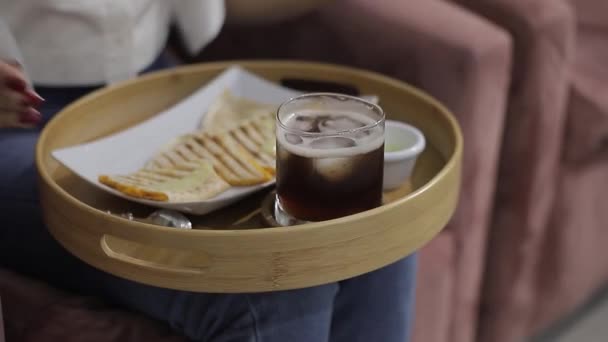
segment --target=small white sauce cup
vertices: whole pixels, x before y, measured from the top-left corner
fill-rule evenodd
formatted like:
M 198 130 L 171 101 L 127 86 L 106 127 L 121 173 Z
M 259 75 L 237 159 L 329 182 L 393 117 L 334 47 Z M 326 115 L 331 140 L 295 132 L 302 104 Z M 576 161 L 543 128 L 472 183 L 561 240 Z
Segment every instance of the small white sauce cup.
M 385 141 L 383 190 L 391 190 L 396 188 L 403 184 L 411 175 L 418 157 L 425 147 L 426 143 L 425 138 L 421 131 L 410 125 L 402 122 L 391 120 L 386 120 L 385 125 Z

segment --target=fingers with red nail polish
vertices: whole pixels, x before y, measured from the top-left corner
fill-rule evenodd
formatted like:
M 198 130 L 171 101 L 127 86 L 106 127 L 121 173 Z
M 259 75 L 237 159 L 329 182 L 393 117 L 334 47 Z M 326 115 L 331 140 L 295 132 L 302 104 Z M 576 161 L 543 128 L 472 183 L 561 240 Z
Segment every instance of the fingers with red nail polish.
M 4 111 L 21 111 L 27 108 L 32 106 L 32 102 L 28 99 L 21 93 L 10 90 L 8 91 L 0 92 L 0 108 Z
M 42 119 L 41 113 L 32 108 L 29 108 L 19 113 L 19 122 L 23 124 L 30 124 L 34 125 L 40 123 Z
M 29 109 L 25 109 L 20 112 L 0 110 L 0 128 L 33 128 L 37 126 L 42 120 L 40 113 L 34 110 L 34 112 L 30 111 Z
M 28 86 L 20 64 L 13 62 L 0 61 L 0 127 L 31 127 L 41 122 L 42 120 L 40 113 L 36 108 L 40 107 L 44 101 L 35 91 Z
M 38 108 L 46 101 L 42 97 L 33 91 L 28 89 L 24 92 L 25 97 L 32 107 L 37 108 Z
M 5 84 L 8 89 L 19 92 L 25 92 L 27 87 L 26 81 L 11 77 L 6 79 Z

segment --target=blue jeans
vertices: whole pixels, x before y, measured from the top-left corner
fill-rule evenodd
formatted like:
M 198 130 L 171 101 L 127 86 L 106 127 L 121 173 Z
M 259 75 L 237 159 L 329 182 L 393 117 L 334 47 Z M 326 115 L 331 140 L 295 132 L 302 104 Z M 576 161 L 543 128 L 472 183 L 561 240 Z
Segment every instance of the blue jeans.
M 251 294 L 213 294 L 178 291 L 149 286 L 116 277 L 89 266 L 67 252 L 52 238 L 44 227 L 38 200 L 34 152 L 39 130 L 0 129 L 0 223 L 0 264 L 24 274 L 41 279 L 55 286 L 81 294 L 98 296 L 122 306 L 168 323 L 176 331 L 196 341 L 235 342 L 245 341 L 276 342 L 407 342 L 409 333 L 414 300 L 415 256 L 409 257 L 381 269 L 344 281 L 303 289 Z M 41 88 L 37 91 L 48 100 L 42 110 L 45 121 L 67 104 L 96 88 Z M 149 70 L 166 66 L 160 59 Z

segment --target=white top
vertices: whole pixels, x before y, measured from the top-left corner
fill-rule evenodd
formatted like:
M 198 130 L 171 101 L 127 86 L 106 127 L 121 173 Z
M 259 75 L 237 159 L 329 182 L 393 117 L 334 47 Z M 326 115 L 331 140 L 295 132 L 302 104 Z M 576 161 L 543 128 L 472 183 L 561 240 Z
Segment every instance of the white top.
M 152 62 L 164 48 L 171 23 L 176 23 L 190 52 L 198 51 L 214 38 L 221 28 L 225 17 L 224 0 L 0 0 L 0 22 L 5 21 L 4 32 L 0 32 L 0 57 L 6 58 L 13 39 L 17 47 L 10 57 L 20 57 L 31 80 L 37 85 L 86 85 L 115 82 L 133 77 Z

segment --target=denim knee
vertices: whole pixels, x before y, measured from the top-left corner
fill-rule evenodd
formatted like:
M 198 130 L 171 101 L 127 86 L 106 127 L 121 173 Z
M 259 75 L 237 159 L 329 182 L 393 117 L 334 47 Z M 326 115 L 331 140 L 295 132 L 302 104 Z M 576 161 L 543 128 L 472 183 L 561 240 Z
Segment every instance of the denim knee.
M 35 147 L 39 136 L 39 132 L 35 130 L 11 129 L 0 129 L 0 146 L 3 150 L 0 154 L 0 204 L 3 210 L 10 210 L 11 204 L 15 201 L 21 201 L 38 202 L 37 195 L 37 172 L 35 162 Z
M 37 179 L 37 170 L 35 164 L 35 147 L 38 137 L 38 132 L 34 130 L 14 129 L 0 129 L 0 145 L 2 149 L 0 156 L 0 221 L 3 225 L 0 229 L 0 263 L 4 266 L 15 269 L 32 276 L 53 278 L 53 271 L 60 268 L 66 258 L 66 253 L 49 234 L 44 225 L 38 196 Z

